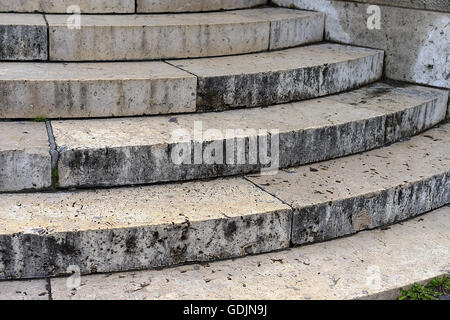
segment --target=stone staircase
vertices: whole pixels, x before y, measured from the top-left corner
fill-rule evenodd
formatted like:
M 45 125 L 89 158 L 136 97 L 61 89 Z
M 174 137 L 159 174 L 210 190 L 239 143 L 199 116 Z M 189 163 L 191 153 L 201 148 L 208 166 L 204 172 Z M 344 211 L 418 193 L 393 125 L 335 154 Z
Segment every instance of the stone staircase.
M 96 1 L 0 0 L 0 89 L 0 279 L 34 278 L 65 275 L 70 266 L 77 266 L 83 274 L 167 267 L 193 262 L 205 262 L 275 251 L 303 244 L 328 240 L 406 220 L 450 203 L 450 126 L 447 122 L 448 90 L 384 79 L 384 51 L 324 41 L 325 19 L 324 13 L 269 6 L 265 0 L 178 0 Z M 71 4 L 79 4 L 82 16 L 63 15 Z M 70 25 L 79 18 L 81 29 Z

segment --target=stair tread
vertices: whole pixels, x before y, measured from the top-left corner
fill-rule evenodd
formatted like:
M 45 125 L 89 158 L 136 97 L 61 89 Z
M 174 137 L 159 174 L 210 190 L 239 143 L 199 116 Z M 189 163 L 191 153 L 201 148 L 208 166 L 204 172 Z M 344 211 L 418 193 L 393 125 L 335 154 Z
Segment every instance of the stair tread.
M 2 252 L 5 277 L 39 276 L 63 273 L 68 264 L 78 264 L 83 273 L 120 271 L 168 265 L 193 261 L 207 261 L 275 250 L 286 247 L 292 239 L 294 244 L 331 239 L 366 229 L 391 224 L 437 208 L 449 202 L 450 158 L 445 157 L 450 144 L 450 124 L 444 124 L 423 134 L 381 149 L 317 164 L 318 172 L 310 172 L 310 166 L 295 168 L 272 177 L 278 188 L 274 194 L 290 203 L 286 193 L 303 199 L 291 209 L 270 194 L 261 190 L 269 190 L 265 178 L 247 177 L 253 184 L 240 178 L 219 179 L 210 181 L 127 188 L 119 188 L 57 193 L 0 194 L 0 228 L 4 247 L 20 253 Z M 314 181 L 325 181 L 337 176 L 341 180 L 340 189 L 350 188 L 350 192 L 317 199 L 315 188 L 302 188 L 299 177 L 303 177 L 303 187 Z M 402 171 L 403 178 L 393 175 L 378 177 L 365 171 L 384 172 L 387 167 Z M 331 207 L 331 202 L 355 201 L 363 201 L 364 206 Z M 318 234 L 326 233 L 327 237 L 313 236 L 303 229 L 316 223 L 321 223 L 311 230 Z M 316 216 L 324 206 L 331 208 L 327 218 Z M 30 237 L 35 237 L 34 245 L 23 247 L 20 242 L 30 243 Z M 14 249 L 8 242 L 11 236 L 17 237 Z M 357 179 L 365 189 L 353 187 Z M 298 243 L 300 233 L 306 237 Z M 148 234 L 155 235 L 152 241 Z
M 270 299 L 305 300 L 327 299 L 331 300 L 350 299 L 372 299 L 395 300 L 400 294 L 398 289 L 408 287 L 415 283 L 426 284 L 432 278 L 448 275 L 448 263 L 450 256 L 448 231 L 450 227 L 450 207 L 447 206 L 399 225 L 395 225 L 386 230 L 376 230 L 360 233 L 354 236 L 273 253 L 215 262 L 208 264 L 183 266 L 162 270 L 154 270 L 103 275 L 91 275 L 82 277 L 83 286 L 75 290 L 67 289 L 67 278 L 51 278 L 52 299 L 134 299 L 141 300 L 164 299 L 195 299 L 213 300 L 217 299 L 258 300 Z M 151 287 L 142 289 L 148 282 L 151 278 Z

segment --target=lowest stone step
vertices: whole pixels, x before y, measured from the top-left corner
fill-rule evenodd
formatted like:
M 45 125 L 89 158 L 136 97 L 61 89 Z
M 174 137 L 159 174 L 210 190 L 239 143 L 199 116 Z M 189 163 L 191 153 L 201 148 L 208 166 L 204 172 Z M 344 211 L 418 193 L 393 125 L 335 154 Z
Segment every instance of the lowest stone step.
M 81 13 L 132 13 L 136 12 L 145 13 L 189 12 L 226 10 L 235 9 L 248 8 L 266 4 L 268 0 L 0 0 L 0 12 L 21 12 L 30 13 L 34 12 L 53 13 L 68 13 L 68 9 L 72 6 L 76 6 L 80 8 Z
M 0 63 L 0 90 L 4 93 L 0 102 L 0 118 L 80 118 L 182 113 L 201 111 L 214 111 L 237 108 L 263 106 L 313 98 L 359 87 L 377 80 L 382 76 L 383 60 L 382 51 L 332 44 L 321 44 L 270 52 L 234 56 L 158 62 L 51 63 Z
M 336 238 L 363 230 L 392 224 L 438 208 L 450 202 L 450 124 L 446 124 L 406 141 L 368 152 L 343 158 L 290 169 L 271 176 L 259 176 L 141 187 L 50 193 L 0 194 L 0 279 L 43 277 L 66 274 L 69 266 L 77 266 L 83 274 L 101 272 L 122 271 L 165 266 L 196 261 L 209 261 L 271 251 L 286 248 L 292 243 L 296 245 Z
M 380 83 L 351 92 L 297 103 L 258 108 L 212 113 L 185 115 L 113 119 L 51 121 L 59 158 L 58 167 L 60 187 L 116 186 L 199 179 L 271 170 L 333 158 L 372 149 L 415 134 L 443 121 L 446 115 L 448 94 L 444 91 L 409 85 L 392 85 Z
M 61 61 L 106 61 L 204 57 L 239 54 L 286 48 L 323 40 L 324 16 L 320 13 L 280 8 L 261 8 L 218 12 L 143 15 L 82 15 L 80 28 L 74 28 L 69 15 L 48 15 L 44 16 L 40 15 L 0 14 L 1 31 L 6 35 L 0 39 L 0 47 L 14 47 L 14 50 L 1 51 L 0 60 L 42 60 Z M 45 37 L 29 36 L 26 29 L 22 27 L 24 23 L 38 28 L 39 32 L 44 32 Z M 44 24 L 34 25 L 36 19 L 44 20 Z M 36 53 L 35 47 L 41 48 Z M 48 40 L 46 36 L 48 28 Z
M 379 299 L 396 300 L 400 294 L 399 288 L 409 287 L 414 283 L 426 284 L 433 278 L 450 274 L 449 264 L 450 258 L 450 207 L 446 206 L 409 221 L 383 229 L 364 232 L 354 236 L 278 252 L 205 264 L 183 266 L 162 270 L 83 276 L 81 280 L 82 286 L 74 290 L 67 288 L 67 278 L 51 278 L 51 287 L 52 299 L 74 300 L 99 299 L 105 300 L 128 299 L 144 300 L 163 299 L 202 299 L 207 300 L 224 299 L 261 300 L 268 299 L 293 300 Z M 15 291 L 27 291 L 31 297 L 45 299 L 45 294 L 42 298 L 37 295 L 46 291 L 46 281 L 36 280 L 32 282 L 8 282 L 2 283 L 7 298 L 20 299 L 22 295 Z

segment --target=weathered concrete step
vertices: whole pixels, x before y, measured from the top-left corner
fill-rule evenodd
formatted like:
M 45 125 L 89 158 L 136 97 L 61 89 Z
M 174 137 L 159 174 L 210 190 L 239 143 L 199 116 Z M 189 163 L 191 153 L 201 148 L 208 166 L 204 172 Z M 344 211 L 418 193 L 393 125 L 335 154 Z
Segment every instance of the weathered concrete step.
M 267 4 L 269 0 L 137 0 L 137 12 L 148 13 L 183 12 L 190 12 L 211 11 L 226 10 L 248 8 Z
M 179 181 L 241 174 L 263 170 L 270 170 L 319 161 L 363 151 L 390 143 L 417 133 L 442 121 L 446 115 L 448 94 L 444 91 L 409 85 L 392 85 L 380 83 L 348 93 L 296 103 L 260 108 L 227 111 L 218 113 L 190 114 L 186 115 L 112 119 L 51 121 L 59 155 L 58 170 L 60 187 L 112 186 L 142 184 L 169 181 Z
M 44 189 L 51 186 L 51 160 L 49 142 L 46 127 L 44 123 L 19 122 L 0 122 L 0 191 L 16 191 L 32 189 Z
M 81 13 L 132 13 L 136 12 L 145 13 L 191 12 L 210 11 L 250 8 L 255 6 L 267 4 L 268 0 L 135 0 L 39 0 L 0 0 L 0 12 L 15 12 L 30 13 L 34 12 L 49 13 L 68 13 L 73 6 L 77 6 Z
M 26 61 L 35 60 L 46 60 L 48 57 L 48 48 L 47 25 L 43 15 L 23 14 L 0 14 L 0 60 L 22 60 Z
M 203 57 L 246 53 L 285 48 L 323 40 L 324 15 L 320 13 L 279 8 L 256 9 L 205 13 L 140 15 L 90 15 L 81 17 L 82 28 L 78 29 L 67 28 L 67 15 L 46 15 L 49 26 L 49 58 L 54 61 L 82 61 L 127 60 Z
M 34 12 L 51 13 L 74 13 L 74 9 L 79 8 L 80 12 L 76 9 L 75 13 L 134 13 L 135 11 L 135 0 L 0 0 L 0 12 L 19 12 L 30 13 Z
M 107 272 L 166 266 L 192 261 L 206 261 L 234 257 L 286 248 L 291 242 L 295 244 L 325 240 L 401 221 L 450 203 L 450 158 L 447 153 L 450 143 L 450 123 L 410 139 L 378 150 L 290 170 L 274 176 L 221 179 L 209 181 L 139 187 L 53 193 L 0 194 L 0 273 L 0 278 L 28 278 L 65 274 L 69 268 L 79 268 L 81 273 Z M 436 255 L 443 257 L 441 250 Z
M 162 62 L 90 63 L 8 63 L 0 63 L 0 89 L 2 96 L 0 103 L 0 118 L 74 118 L 124 116 L 191 112 L 196 111 L 196 94 L 197 80 L 195 76 Z
M 231 108 L 263 106 L 307 99 L 351 89 L 375 81 L 381 77 L 383 65 L 383 55 L 381 51 L 331 44 L 321 44 L 278 51 L 227 57 L 206 58 L 176 61 L 166 61 L 178 67 L 162 62 L 113 62 L 91 63 L 26 63 L 14 62 L 0 63 L 0 89 L 3 93 L 0 103 L 0 117 L 14 119 L 43 117 L 48 118 L 80 118 L 182 113 L 200 111 L 217 111 Z
M 383 51 L 332 44 L 321 44 L 272 52 L 239 56 L 208 58 L 173 61 L 168 62 L 197 76 L 198 80 L 197 97 L 197 109 L 203 111 L 221 110 L 239 107 L 264 106 L 307 99 L 353 89 L 377 80 L 381 78 L 383 67 Z
M 246 300 L 251 299 L 308 300 L 373 299 L 394 300 L 400 295 L 399 288 L 409 287 L 414 283 L 426 284 L 432 278 L 450 274 L 450 235 L 450 207 L 444 207 L 399 225 L 395 225 L 387 229 L 362 232 L 355 236 L 283 251 L 236 259 L 198 265 L 182 266 L 170 269 L 100 275 L 82 276 L 80 288 L 67 287 L 67 278 L 51 278 L 52 298 L 56 300 L 65 299 L 101 299 L 108 300 L 125 299 L 148 300 L 159 299 L 192 300 L 231 299 Z M 4 282 L 6 296 L 15 299 L 23 298 L 17 292 L 25 283 Z M 37 280 L 27 286 L 34 289 L 34 297 L 38 297 L 37 293 L 46 292 L 44 284 Z

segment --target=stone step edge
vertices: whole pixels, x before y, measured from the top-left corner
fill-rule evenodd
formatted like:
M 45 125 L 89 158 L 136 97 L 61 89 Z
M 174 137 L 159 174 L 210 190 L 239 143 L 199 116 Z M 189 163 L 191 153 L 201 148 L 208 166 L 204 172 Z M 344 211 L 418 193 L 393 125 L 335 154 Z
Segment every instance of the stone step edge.
M 0 255 L 3 268 L 3 279 L 44 277 L 67 274 L 67 268 L 76 264 L 80 269 L 81 274 L 98 273 L 166 267 L 194 262 L 206 262 L 278 250 L 295 245 L 334 239 L 362 231 L 391 225 L 444 206 L 450 202 L 450 165 L 437 173 L 422 174 L 420 178 L 406 183 L 395 183 L 380 190 L 348 195 L 333 202 L 339 207 L 339 203 L 363 203 L 371 208 L 363 211 L 372 219 L 372 223 L 362 223 L 359 214 L 360 206 L 345 206 L 353 218 L 349 225 L 332 224 L 318 229 L 326 237 L 309 238 L 299 237 L 301 227 L 315 224 L 316 215 L 311 215 L 310 219 L 315 220 L 299 224 L 299 213 L 305 214 L 311 206 L 298 207 L 287 203 L 285 199 L 266 189 L 265 185 L 251 177 L 220 179 L 204 182 L 165 185 L 137 188 L 121 188 L 107 191 L 113 198 L 125 193 L 149 191 L 163 188 L 189 190 L 207 190 L 213 193 L 220 189 L 222 198 L 238 186 L 241 194 L 244 187 L 262 203 L 273 203 L 264 211 L 215 217 L 190 217 L 188 213 L 176 221 L 163 218 L 159 224 L 142 221 L 134 225 L 75 229 L 69 225 L 75 221 L 68 211 L 59 214 L 68 214 L 68 228 L 53 232 L 45 229 L 43 225 L 31 227 L 37 222 L 44 221 L 46 214 L 33 213 L 33 218 L 27 217 L 30 213 L 19 211 L 34 207 L 33 202 L 42 202 L 59 203 L 58 197 L 64 196 L 63 207 L 77 199 L 91 197 L 94 191 L 77 191 L 59 194 L 0 195 L 5 212 L 20 203 L 12 217 L 19 214 L 29 228 L 20 232 L 1 232 L 0 242 L 5 249 Z M 412 143 L 433 134 L 450 129 L 450 123 L 411 139 Z M 408 204 L 393 218 L 388 211 L 404 200 Z M 164 247 L 159 247 L 158 241 L 148 243 L 150 234 L 163 238 Z M 315 203 L 313 207 L 318 213 L 321 207 L 330 205 L 330 201 Z M 441 149 L 448 147 L 448 142 L 436 140 L 434 144 L 439 145 Z M 354 155 L 338 159 L 341 163 L 359 156 Z M 394 144 L 390 147 L 409 145 L 407 141 Z M 3 220 L 18 230 L 15 222 Z M 426 199 L 431 194 L 436 195 L 433 199 Z M 208 247 L 212 241 L 215 247 Z M 97 202 L 105 202 L 98 197 Z M 158 196 L 159 201 L 166 201 Z M 226 202 L 231 200 L 221 199 Z
M 195 12 L 179 13 L 186 15 L 194 15 L 223 14 L 231 19 L 213 26 L 228 26 L 233 25 L 243 30 L 243 25 L 251 26 L 251 30 L 255 39 L 254 43 L 249 44 L 251 36 L 242 33 L 242 38 L 226 45 L 241 46 L 237 48 L 226 48 L 225 43 L 215 43 L 222 46 L 220 50 L 215 50 L 213 43 L 204 42 L 200 44 L 201 48 L 186 48 L 179 44 L 177 50 L 168 48 L 169 43 L 162 43 L 162 47 L 148 46 L 140 49 L 136 46 L 133 52 L 127 52 L 110 41 L 126 41 L 119 35 L 111 40 L 108 36 L 102 46 L 92 43 L 79 42 L 79 47 L 70 44 L 66 37 L 73 37 L 73 33 L 78 33 L 94 32 L 93 27 L 102 29 L 106 26 L 85 23 L 84 31 L 73 28 L 66 29 L 66 23 L 75 23 L 75 21 L 66 21 L 65 17 L 71 15 L 30 13 L 16 14 L 0 13 L 8 20 L 14 20 L 15 15 L 27 16 L 30 22 L 25 25 L 28 29 L 32 27 L 40 35 L 39 43 L 36 43 L 37 36 L 30 36 L 25 34 L 23 22 L 16 22 L 12 21 L 4 25 L 12 29 L 11 33 L 18 33 L 20 39 L 26 46 L 17 52 L 10 52 L 0 57 L 1 61 L 44 61 L 67 62 L 134 61 L 143 61 L 167 59 L 181 59 L 201 57 L 209 57 L 261 52 L 298 46 L 323 40 L 324 14 L 317 12 L 296 10 L 278 7 L 255 7 L 257 8 L 193 13 Z M 309 25 L 309 34 L 305 35 L 294 34 L 288 35 L 288 38 L 275 36 L 281 27 L 293 29 L 299 23 Z M 165 14 L 130 14 L 126 15 L 116 15 L 117 17 L 154 15 L 161 16 Z M 108 55 L 98 52 L 108 47 L 117 49 Z M 260 12 L 261 17 L 257 19 L 247 12 Z M 196 30 L 191 29 L 186 37 L 191 36 L 186 41 L 193 41 L 192 33 Z M 266 14 L 266 10 L 271 10 L 275 13 L 273 18 Z M 91 19 L 96 15 L 84 15 L 86 19 Z M 174 25 L 169 23 L 160 27 L 170 27 Z M 97 16 L 104 17 L 109 16 L 114 18 L 114 14 Z M 118 23 L 117 26 L 124 28 L 128 26 Z M 194 27 L 199 25 L 192 23 L 186 25 Z M 236 17 L 240 17 L 242 21 L 234 21 Z M 83 45 L 88 45 L 84 49 L 78 50 Z M 263 25 L 265 27 L 260 30 L 256 30 Z M 291 16 L 282 13 L 290 12 Z M 150 29 L 155 26 L 147 25 Z M 131 41 L 130 46 L 136 44 Z M 25 53 L 25 49 L 31 51 Z M 279 17 L 275 14 L 279 12 Z M 316 28 L 311 28 L 311 24 Z
M 138 140 L 134 143 L 115 144 L 125 131 L 132 131 L 136 125 L 133 119 L 123 120 L 52 121 L 52 126 L 58 154 L 57 168 L 59 187 L 64 188 L 83 188 L 137 185 L 179 181 L 186 181 L 248 174 L 260 171 L 276 170 L 336 158 L 377 148 L 417 134 L 437 124 L 445 119 L 447 94 L 420 86 L 420 90 L 433 92 L 433 96 L 419 103 L 403 105 L 401 109 L 376 111 L 368 107 L 361 116 L 360 106 L 336 104 L 340 97 L 358 92 L 386 86 L 383 82 L 363 88 L 346 93 L 308 101 L 294 105 L 279 105 L 268 108 L 232 111 L 223 114 L 222 121 L 237 123 L 237 117 L 246 119 L 247 128 L 261 129 L 259 121 L 262 114 L 280 114 L 277 133 L 272 126 L 257 139 L 256 148 L 261 152 L 258 146 L 265 143 L 269 144 L 268 149 L 274 150 L 278 146 L 278 158 L 268 160 L 267 164 L 258 161 L 253 164 L 248 161 L 248 147 L 244 148 L 246 160 L 244 165 L 229 165 L 226 145 L 223 151 L 224 160 L 220 163 L 204 161 L 211 160 L 204 153 L 213 142 L 222 145 L 226 138 L 203 138 L 201 144 L 192 134 L 196 122 L 205 122 L 207 127 L 216 128 L 207 122 L 214 123 L 218 114 L 206 114 L 199 117 L 177 117 L 175 129 L 187 129 L 190 136 L 181 140 L 169 137 L 170 129 L 157 130 L 159 135 L 167 134 L 163 138 Z M 302 117 L 301 111 L 318 101 L 317 110 L 322 113 L 311 113 L 310 118 L 296 124 L 280 121 L 286 113 L 292 112 L 291 117 Z M 192 156 L 201 147 L 203 158 L 199 165 L 194 165 L 193 160 L 179 158 L 181 165 L 173 160 L 175 149 L 184 154 L 190 150 Z M 84 132 L 94 132 L 99 125 L 109 128 L 108 135 L 118 139 L 105 138 L 101 135 L 91 136 Z M 153 117 L 149 132 L 163 124 L 168 128 L 166 121 L 171 121 L 171 116 L 157 119 Z M 250 131 L 243 134 L 235 133 L 231 136 L 240 141 L 249 142 L 255 135 Z M 336 112 L 336 122 L 329 123 L 321 119 Z M 147 119 L 140 119 L 140 130 L 148 126 Z M 314 139 L 321 139 L 321 145 L 315 148 Z M 91 144 L 92 138 L 100 142 L 101 146 Z M 142 175 L 136 175 L 133 170 L 138 168 Z M 233 152 L 234 164 L 239 154 Z M 126 155 L 133 149 L 133 157 Z M 119 172 L 117 168 L 128 168 Z M 346 147 L 337 149 L 338 144 Z M 98 163 L 104 164 L 100 169 Z M 249 124 L 249 119 L 255 120 Z M 206 134 L 202 128 L 202 134 Z M 146 161 L 140 161 L 141 157 Z
M 116 9 L 105 10 L 103 11 L 88 9 L 88 11 L 80 11 L 84 15 L 109 14 L 119 15 L 132 14 L 165 14 L 188 13 L 216 12 L 237 10 L 244 9 L 249 9 L 262 7 L 269 6 L 268 0 L 253 0 L 250 5 L 239 5 L 232 8 L 226 8 L 216 7 L 203 9 L 199 10 L 200 9 L 188 10 L 187 8 L 185 12 L 183 9 L 178 10 L 174 10 L 156 9 L 153 11 L 149 9 L 145 9 L 139 8 L 145 0 L 127 0 L 132 8 Z M 38 10 L 30 10 L 24 9 L 20 11 L 14 10 L 4 10 L 0 7 L 0 13 L 28 13 L 51 14 L 67 14 L 67 8 L 62 9 L 58 10 L 46 11 Z M 74 0 L 74 5 L 76 5 Z
M 26 74 L 20 76 L 20 68 L 24 68 L 29 63 L 21 62 L 0 62 L 0 68 L 6 71 L 9 65 L 16 70 L 10 78 L 0 76 L 0 84 L 6 92 L 13 91 L 5 97 L 5 110 L 0 113 L 0 118 L 9 120 L 44 119 L 91 119 L 115 117 L 124 117 L 198 113 L 263 107 L 305 100 L 334 94 L 354 89 L 377 81 L 381 76 L 383 55 L 382 51 L 372 50 L 351 46 L 322 42 L 324 43 L 277 50 L 288 57 L 295 57 L 318 49 L 321 54 L 337 50 L 348 55 L 345 59 L 335 61 L 331 59 L 320 59 L 299 67 L 279 68 L 258 65 L 259 70 L 246 70 L 238 75 L 232 72 L 215 76 L 201 74 L 201 68 L 178 65 L 190 61 L 223 63 L 223 57 L 203 58 L 198 59 L 128 62 L 95 62 L 96 72 L 106 72 L 116 64 L 123 69 L 127 64 L 134 68 L 139 65 L 154 73 L 147 77 L 140 75 L 133 77 L 124 74 L 122 78 L 110 78 L 103 76 L 82 78 L 76 75 L 71 77 L 70 73 L 76 65 L 86 65 L 90 67 L 92 63 L 78 62 L 63 63 L 57 62 L 44 62 L 32 63 L 33 71 L 50 66 L 58 69 L 65 65 L 64 78 L 50 76 L 27 79 Z M 150 82 L 157 92 L 145 93 L 146 100 L 140 101 L 134 92 L 127 94 L 131 89 L 126 90 L 124 98 L 115 91 L 117 86 L 128 86 L 128 82 L 138 81 L 147 87 L 146 82 Z M 333 79 L 342 76 L 345 71 L 348 78 L 370 63 L 376 63 L 377 67 L 368 71 L 365 77 L 339 85 L 335 84 L 331 85 Z M 279 63 L 273 55 L 274 50 L 261 53 L 254 53 L 225 57 L 231 60 L 248 59 L 254 57 L 272 59 Z M 63 92 L 59 102 L 51 92 L 37 101 L 34 92 L 42 90 L 56 90 L 61 85 L 70 95 Z M 287 79 L 275 80 L 274 89 L 265 93 L 260 90 L 256 92 L 254 87 L 260 87 L 277 75 L 287 75 Z M 96 96 L 115 97 L 106 103 L 115 106 L 111 108 L 104 108 L 100 102 L 92 98 L 95 89 Z M 242 87 L 238 95 L 228 83 L 245 80 L 253 84 Z M 288 85 L 288 79 L 292 78 L 292 73 L 302 77 L 309 85 L 302 86 L 298 84 Z M 284 85 L 290 94 L 285 96 L 275 89 Z M 88 100 L 80 106 L 82 96 L 79 92 L 87 91 Z M 134 104 L 125 108 L 121 99 L 132 100 Z M 166 96 L 160 98 L 161 84 L 165 84 Z M 19 88 L 20 96 L 14 93 L 14 88 Z M 362 49 L 364 54 L 352 56 Z M 307 71 L 313 71 L 305 75 L 301 75 Z M 105 90 L 102 82 L 107 82 Z M 138 86 L 137 92 L 144 89 Z M 33 110 L 29 110 L 29 106 L 33 106 Z

